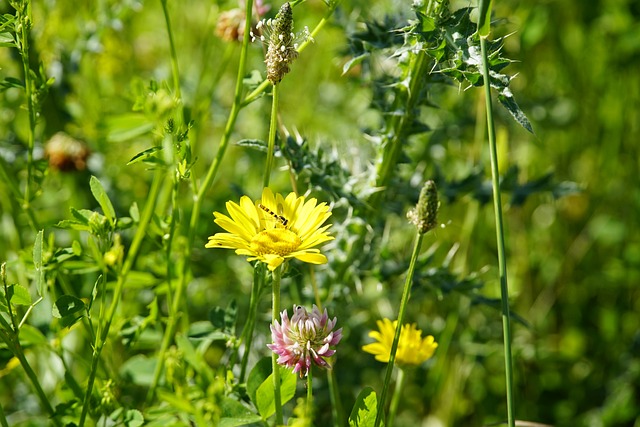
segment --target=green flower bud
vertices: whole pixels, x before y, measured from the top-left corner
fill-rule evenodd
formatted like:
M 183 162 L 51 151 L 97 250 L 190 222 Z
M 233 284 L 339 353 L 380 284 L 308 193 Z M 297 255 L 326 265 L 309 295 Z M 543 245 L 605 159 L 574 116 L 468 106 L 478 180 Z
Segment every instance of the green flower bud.
M 435 183 L 433 180 L 428 180 L 422 188 L 420 195 L 419 200 L 415 208 L 410 210 L 407 214 L 407 218 L 417 227 L 419 233 L 423 234 L 431 230 L 437 226 L 437 215 L 440 204 Z

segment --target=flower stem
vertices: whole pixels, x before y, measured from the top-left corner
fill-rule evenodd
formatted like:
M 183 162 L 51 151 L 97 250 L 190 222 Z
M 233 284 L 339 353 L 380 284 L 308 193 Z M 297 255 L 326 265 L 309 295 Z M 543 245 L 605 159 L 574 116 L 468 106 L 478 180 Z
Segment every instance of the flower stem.
M 21 57 L 24 77 L 24 84 L 29 124 L 27 139 L 27 176 L 22 206 L 23 210 L 27 213 L 30 224 L 34 231 L 38 231 L 40 228 L 32 211 L 31 206 L 31 188 L 33 177 L 33 172 L 34 160 L 33 155 L 35 144 L 35 130 L 37 123 L 37 108 L 35 100 L 33 75 L 29 63 L 30 54 L 29 35 L 32 24 L 31 15 L 31 1 L 27 0 L 22 2 L 11 2 L 16 11 L 16 20 L 18 31 L 16 35 L 16 43 Z
M 8 422 L 6 418 L 2 404 L 0 402 L 0 426 L 3 427 L 9 427 Z
M 332 412 L 332 425 L 338 427 L 344 425 L 343 419 L 344 420 L 342 404 L 340 398 L 339 392 L 339 388 L 337 382 L 334 369 L 328 369 L 328 379 Z
M 158 196 L 164 177 L 164 172 L 159 169 L 155 171 L 154 176 L 147 200 L 135 235 L 125 261 L 116 282 L 113 298 L 106 316 L 106 321 L 101 333 L 97 334 L 95 343 L 90 372 L 81 415 L 79 423 L 80 427 L 84 426 L 87 414 L 89 409 L 90 399 L 96 375 L 101 352 L 108 337 L 109 332 L 128 274 L 132 268 L 139 249 L 144 238 L 155 207 Z
M 234 101 L 215 157 L 210 166 L 202 184 L 196 192 L 187 235 L 187 241 L 182 269 L 175 291 L 171 313 L 165 330 L 161 347 L 158 353 L 156 368 L 147 396 L 147 404 L 151 403 L 164 366 L 165 355 L 175 332 L 178 318 L 177 314 L 182 304 L 182 300 L 189 275 L 191 253 L 200 216 L 201 205 L 217 174 L 228 145 L 239 113 L 242 107 L 242 96 L 243 82 L 246 66 L 251 23 L 251 19 L 246 19 L 243 43 L 239 63 L 234 96 Z M 246 0 L 245 10 L 253 10 L 253 0 Z
M 273 165 L 273 160 L 274 156 L 277 121 L 278 102 L 279 96 L 279 84 L 274 84 L 272 92 L 272 103 L 268 143 L 268 147 L 263 187 L 268 187 L 269 185 L 271 172 Z
M 176 50 L 171 26 L 170 19 L 167 6 L 167 0 L 161 0 L 162 7 L 169 40 L 172 70 L 174 91 L 175 91 L 175 98 L 181 101 L 180 76 Z M 179 118 L 182 120 L 182 117 Z
M 313 402 L 312 379 L 312 369 L 309 369 L 307 373 L 307 392 L 306 413 L 306 417 L 309 425 L 312 425 L 313 415 Z
M 248 318 L 241 336 L 245 344 L 244 352 L 241 364 L 241 370 L 239 380 L 243 384 L 246 373 L 248 361 L 252 344 L 253 335 L 255 327 L 255 320 L 257 315 L 258 303 L 264 277 L 264 272 L 263 263 L 256 263 L 253 280 L 252 290 L 250 299 L 249 314 Z
M 393 427 L 393 426 L 399 405 L 401 394 L 402 396 L 403 385 L 405 376 L 404 373 L 404 369 L 399 369 L 397 374 L 396 383 L 390 406 L 389 415 L 387 422 L 387 427 Z
M 483 60 L 482 69 L 484 82 L 490 155 L 495 219 L 498 256 L 499 274 L 500 281 L 504 347 L 508 422 L 509 427 L 515 427 L 514 410 L 513 379 L 510 315 L 508 290 L 504 232 L 497 152 L 494 121 L 493 122 L 488 58 L 486 46 L 486 37 L 480 37 L 481 52 Z
M 277 362 L 278 356 L 274 351 L 272 354 L 272 366 L 274 390 L 274 397 L 276 416 L 275 425 L 283 425 L 283 417 L 280 384 L 280 375 L 279 366 Z M 278 317 L 280 309 L 280 292 L 281 270 L 281 265 L 273 271 L 272 278 L 272 323 L 278 320 Z
M 396 354 L 403 322 L 407 304 L 410 296 L 410 292 L 416 263 L 420 250 L 424 235 L 418 232 L 416 238 L 414 247 L 409 266 L 401 300 L 400 306 L 394 338 L 391 349 L 390 356 L 385 375 L 382 392 L 378 403 L 378 407 L 374 426 L 378 427 L 382 421 L 383 413 L 392 373 L 395 362 Z
M 5 342 L 5 343 L 14 356 L 18 359 L 20 363 L 36 392 L 42 406 L 49 415 L 53 423 L 57 426 L 61 425 L 60 421 L 54 416 L 55 412 L 48 399 L 36 375 L 25 356 L 19 341 L 19 333 L 17 329 L 14 330 L 10 324 L 0 315 L 0 339 Z M 2 414 L 2 418 L 4 418 L 4 414 Z

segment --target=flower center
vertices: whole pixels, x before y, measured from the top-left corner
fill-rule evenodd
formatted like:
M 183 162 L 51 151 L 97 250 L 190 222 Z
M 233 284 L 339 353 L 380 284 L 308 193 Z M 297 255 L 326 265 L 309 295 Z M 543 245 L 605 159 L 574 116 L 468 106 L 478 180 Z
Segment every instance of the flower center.
M 284 256 L 289 254 L 294 251 L 300 246 L 302 242 L 298 235 L 288 229 L 280 228 L 263 230 L 252 238 L 250 244 L 250 249 L 259 255 L 270 254 Z

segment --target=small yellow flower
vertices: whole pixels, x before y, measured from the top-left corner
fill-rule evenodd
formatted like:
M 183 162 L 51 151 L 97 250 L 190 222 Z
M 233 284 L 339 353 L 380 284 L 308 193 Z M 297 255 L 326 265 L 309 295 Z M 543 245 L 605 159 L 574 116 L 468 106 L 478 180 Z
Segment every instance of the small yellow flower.
M 284 197 L 280 194 L 275 194 L 268 188 L 264 188 L 261 199 L 254 202 L 247 196 L 241 197 L 239 204 L 230 201 L 225 204 L 230 217 L 214 211 L 215 222 L 228 233 L 218 233 L 210 237 L 205 247 L 235 249 L 236 254 L 248 256 L 248 261 L 258 260 L 267 264 L 269 270 L 273 271 L 287 259 L 296 258 L 304 262 L 315 264 L 327 263 L 327 258 L 315 247 L 334 238 L 325 232 L 332 224 L 322 225 L 330 216 L 329 207 L 324 203 L 318 204 L 316 199 L 312 198 L 306 201 L 304 196 L 298 197 L 293 192 Z
M 416 366 L 432 357 L 438 345 L 433 336 L 429 335 L 422 339 L 421 335 L 422 331 L 416 328 L 416 324 L 406 324 L 402 327 L 396 355 L 396 363 L 399 365 L 412 365 Z M 388 363 L 390 358 L 391 349 L 397 325 L 397 321 L 392 321 L 389 319 L 385 318 L 377 321 L 379 331 L 370 331 L 369 336 L 377 341 L 366 345 L 361 348 L 366 352 L 375 355 L 376 360 L 386 363 Z

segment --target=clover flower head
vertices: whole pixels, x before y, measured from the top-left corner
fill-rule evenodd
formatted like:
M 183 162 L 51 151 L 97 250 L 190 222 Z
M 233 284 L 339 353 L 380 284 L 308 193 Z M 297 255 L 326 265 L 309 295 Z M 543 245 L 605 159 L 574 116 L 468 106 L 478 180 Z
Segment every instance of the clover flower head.
M 241 197 L 239 204 L 229 201 L 226 206 L 230 216 L 214 211 L 215 223 L 224 229 L 227 233 L 218 233 L 210 237 L 205 247 L 235 249 L 236 254 L 249 256 L 248 261 L 258 260 L 267 264 L 269 270 L 273 271 L 285 261 L 292 258 L 314 264 L 322 264 L 327 262 L 327 258 L 315 247 L 334 238 L 326 231 L 332 224 L 322 225 L 332 215 L 326 203 L 318 203 L 315 198 L 306 199 L 292 192 L 285 197 L 280 194 L 275 194 L 268 188 L 264 188 L 261 199 L 254 202 L 247 196 Z
M 290 320 L 286 309 L 281 314 L 281 324 L 276 319 L 271 326 L 273 343 L 266 346 L 279 356 L 277 362 L 282 365 L 292 368 L 294 373 L 299 373 L 300 377 L 307 376 L 313 362 L 319 367 L 330 368 L 329 363 L 324 359 L 334 355 L 337 350 L 330 348 L 336 346 L 342 338 L 342 328 L 333 331 L 337 321 L 335 317 L 330 321 L 326 309 L 322 312 L 314 305 L 310 314 L 303 306 L 293 306 L 293 314 Z
M 405 324 L 401 330 L 395 361 L 400 366 L 417 366 L 432 357 L 438 345 L 433 336 L 429 335 L 423 339 L 421 330 L 417 329 L 416 324 Z M 388 363 L 390 358 L 392 345 L 398 322 L 385 318 L 377 321 L 378 331 L 370 331 L 369 336 L 377 341 L 366 345 L 362 347 L 363 351 L 375 355 L 376 360 L 381 362 Z
M 301 41 L 312 40 L 308 27 L 304 27 L 303 31 L 297 34 L 293 32 L 293 16 L 292 9 L 289 3 L 285 2 L 274 19 L 262 20 L 256 25 L 256 31 L 251 31 L 252 41 L 258 39 L 267 45 L 267 51 L 265 59 L 267 71 L 267 77 L 274 85 L 280 82 L 284 76 L 290 71 L 290 65 L 298 56 L 298 45 Z

